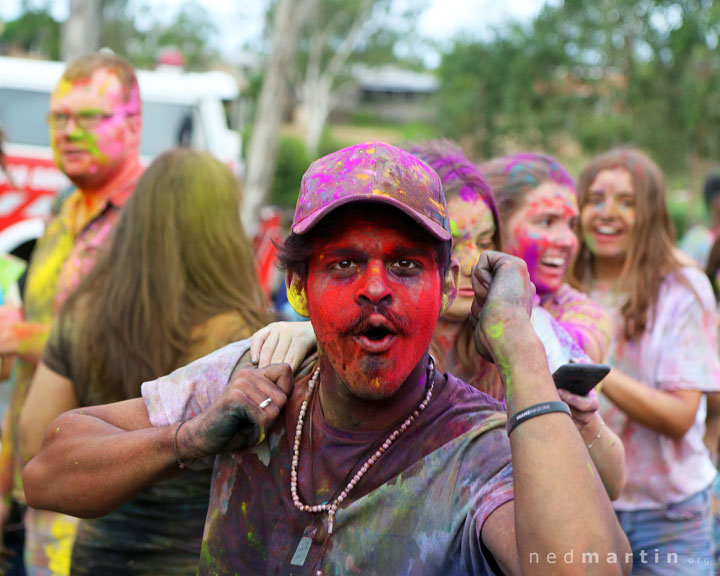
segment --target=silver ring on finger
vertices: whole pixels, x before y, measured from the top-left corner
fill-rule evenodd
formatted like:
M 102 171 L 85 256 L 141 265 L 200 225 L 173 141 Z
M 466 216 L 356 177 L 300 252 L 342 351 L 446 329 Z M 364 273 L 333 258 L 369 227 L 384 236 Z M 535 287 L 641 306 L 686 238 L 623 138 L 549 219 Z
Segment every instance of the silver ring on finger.
M 258 406 L 260 409 L 264 409 L 272 403 L 272 399 L 269 397 L 268 397 L 259 404 Z

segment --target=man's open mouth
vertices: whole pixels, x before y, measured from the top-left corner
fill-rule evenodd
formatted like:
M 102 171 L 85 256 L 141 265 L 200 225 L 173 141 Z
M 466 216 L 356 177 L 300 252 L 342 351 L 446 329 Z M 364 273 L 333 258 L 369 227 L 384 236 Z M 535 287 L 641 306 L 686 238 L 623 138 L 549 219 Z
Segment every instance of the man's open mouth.
M 354 338 L 361 348 L 367 351 L 376 353 L 386 351 L 391 345 L 394 340 L 397 333 L 389 323 L 384 318 L 377 320 L 370 320 L 368 323 L 355 333 Z
M 392 333 L 386 328 L 381 327 L 373 327 L 360 334 L 373 341 L 380 341 Z

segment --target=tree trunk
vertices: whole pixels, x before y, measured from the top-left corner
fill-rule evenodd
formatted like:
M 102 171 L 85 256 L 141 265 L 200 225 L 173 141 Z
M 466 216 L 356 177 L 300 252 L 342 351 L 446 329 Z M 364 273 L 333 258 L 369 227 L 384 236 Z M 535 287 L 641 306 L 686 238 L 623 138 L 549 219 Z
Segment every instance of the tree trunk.
M 85 54 L 99 50 L 100 11 L 98 0 L 69 0 L 69 15 L 63 26 L 62 33 L 62 57 L 65 62 L 69 62 Z
M 306 96 L 304 104 L 306 108 L 306 136 L 305 141 L 308 152 L 313 158 L 317 155 L 322 133 L 331 108 L 331 104 L 332 88 L 331 83 L 328 79 L 323 77 L 312 84 L 306 84 L 304 92 Z
M 243 220 L 247 233 L 252 236 L 256 232 L 258 212 L 266 202 L 270 189 L 276 155 L 278 136 L 286 99 L 286 81 L 293 65 L 301 29 L 316 0 L 278 0 L 273 27 L 272 40 L 272 52 L 265 73 L 258 103 L 253 131 L 248 153 L 244 200 L 242 212 Z

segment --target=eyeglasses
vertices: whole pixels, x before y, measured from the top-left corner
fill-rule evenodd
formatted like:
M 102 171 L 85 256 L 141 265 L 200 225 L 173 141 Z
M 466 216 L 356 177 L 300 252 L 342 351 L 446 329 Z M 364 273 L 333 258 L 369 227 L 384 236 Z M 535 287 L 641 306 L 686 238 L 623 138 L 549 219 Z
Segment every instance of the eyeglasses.
M 116 113 L 107 113 L 91 110 L 79 112 L 75 114 L 71 114 L 62 112 L 50 112 L 46 118 L 48 125 L 55 129 L 60 130 L 66 128 L 70 119 L 74 119 L 76 126 L 83 130 L 91 130 L 97 128 L 98 126 L 116 115 Z

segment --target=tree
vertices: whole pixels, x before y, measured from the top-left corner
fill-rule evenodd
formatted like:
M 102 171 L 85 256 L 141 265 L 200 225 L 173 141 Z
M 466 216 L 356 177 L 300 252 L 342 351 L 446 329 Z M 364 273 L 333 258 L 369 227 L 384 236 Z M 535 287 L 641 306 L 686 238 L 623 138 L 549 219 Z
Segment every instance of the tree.
M 35 10 L 29 9 L 21 14 L 18 18 L 7 23 L 0 34 L 0 45 L 4 53 L 13 53 L 20 52 L 34 54 L 49 59 L 58 60 L 60 56 L 60 42 L 61 24 L 52 17 L 47 7 Z
M 161 13 L 162 8 L 148 0 L 71 0 L 72 15 L 66 23 L 67 39 L 90 39 L 90 44 L 85 42 L 65 55 L 66 59 L 101 46 L 107 47 L 126 58 L 139 68 L 152 68 L 163 48 L 176 48 L 183 52 L 188 69 L 206 69 L 217 55 L 210 47 L 210 42 L 217 29 L 208 11 L 195 0 L 186 1 L 170 21 Z M 24 11 L 19 18 L 7 24 L 0 35 L 0 46 L 4 52 L 21 52 L 34 54 L 50 59 L 57 60 L 61 58 L 60 45 L 61 24 L 53 19 L 47 8 L 33 10 L 24 5 Z M 73 17 L 81 18 L 78 25 L 83 26 L 90 16 L 94 5 L 100 13 L 100 24 L 93 27 L 99 31 L 99 40 L 90 38 L 92 34 L 84 32 L 73 32 L 68 29 L 78 22 Z M 80 14 L 85 10 L 90 10 L 87 14 Z
M 102 0 L 102 15 L 101 44 L 128 58 L 132 63 L 141 68 L 152 68 L 163 48 L 176 48 L 182 52 L 188 69 L 206 69 L 217 55 L 210 47 L 210 40 L 217 32 L 217 28 L 207 10 L 194 0 L 184 2 L 172 20 L 168 21 L 157 6 L 142 0 Z
M 272 27 L 272 50 L 265 72 L 258 102 L 253 130 L 248 153 L 244 200 L 242 213 L 244 224 L 248 233 L 253 234 L 256 228 L 258 212 L 265 203 L 269 193 L 277 147 L 279 128 L 285 104 L 287 91 L 287 79 L 291 71 L 298 46 L 300 30 L 313 8 L 316 0 L 278 0 L 274 8 L 274 15 Z
M 395 14 L 396 3 L 391 0 L 319 0 L 312 19 L 308 20 L 302 32 L 301 49 L 298 53 L 297 94 L 299 101 L 299 109 L 304 125 L 306 146 L 311 156 L 316 156 L 324 127 L 331 110 L 350 93 L 353 83 L 350 67 L 356 64 L 377 65 L 398 61 L 393 49 L 399 40 L 410 35 L 425 3 L 421 0 L 409 3 L 403 13 Z
M 63 25 L 62 40 L 62 58 L 66 61 L 71 61 L 87 53 L 97 51 L 100 47 L 99 41 L 100 15 L 99 0 L 69 0 L 69 14 Z
M 720 33 L 720 5 L 710 0 L 567 0 L 556 5 L 547 5 L 528 26 L 510 25 L 496 31 L 490 41 L 458 40 L 442 59 L 439 118 L 445 135 L 466 140 L 488 157 L 510 148 L 539 146 L 553 153 L 566 141 L 578 142 L 587 153 L 595 153 L 616 145 L 631 142 L 649 150 L 667 171 L 681 168 L 694 158 L 710 157 L 720 152 L 720 113 L 719 108 L 720 70 L 717 49 Z

